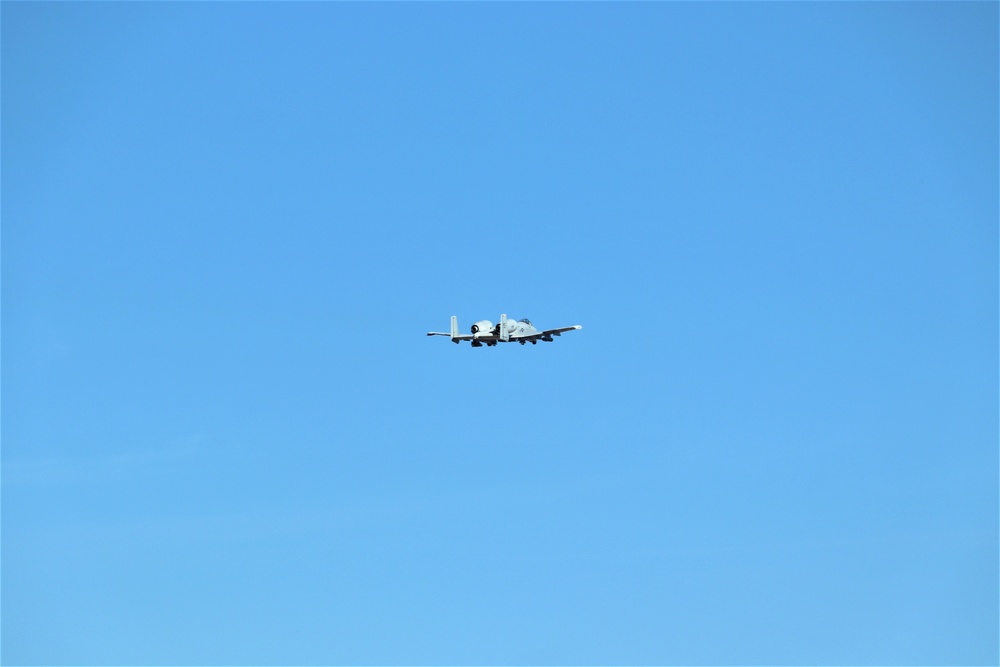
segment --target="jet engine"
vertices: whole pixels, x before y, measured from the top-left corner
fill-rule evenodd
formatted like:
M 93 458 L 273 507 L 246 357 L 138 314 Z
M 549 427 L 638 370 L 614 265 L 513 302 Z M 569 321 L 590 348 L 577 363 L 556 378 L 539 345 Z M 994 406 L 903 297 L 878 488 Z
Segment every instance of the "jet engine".
M 493 324 L 487 320 L 482 320 L 477 322 L 472 325 L 471 330 L 472 334 L 490 334 L 493 328 Z
M 514 333 L 517 328 L 517 323 L 511 320 L 504 320 L 494 326 L 493 333 L 496 335 L 501 336 L 501 329 L 505 328 L 508 334 Z

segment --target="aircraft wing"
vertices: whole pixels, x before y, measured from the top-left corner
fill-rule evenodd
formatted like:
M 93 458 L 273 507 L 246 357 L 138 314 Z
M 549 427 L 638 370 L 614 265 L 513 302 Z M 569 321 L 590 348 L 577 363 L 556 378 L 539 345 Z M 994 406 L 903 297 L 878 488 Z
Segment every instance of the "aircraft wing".
M 520 336 L 512 335 L 509 340 L 522 340 L 527 341 L 538 340 L 551 341 L 553 336 L 561 336 L 562 333 L 569 331 L 582 329 L 582 325 L 575 325 L 573 326 L 560 328 L 535 332 L 527 335 Z

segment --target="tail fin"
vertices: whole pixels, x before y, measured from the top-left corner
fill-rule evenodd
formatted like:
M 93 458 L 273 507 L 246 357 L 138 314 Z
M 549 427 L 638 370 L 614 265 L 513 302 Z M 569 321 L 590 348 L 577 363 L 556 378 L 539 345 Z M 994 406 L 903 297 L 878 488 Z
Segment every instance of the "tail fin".
M 505 342 L 509 341 L 509 332 L 506 325 L 506 315 L 501 313 L 499 327 L 500 339 Z
M 459 334 L 458 331 L 457 316 L 452 316 L 451 319 L 450 335 L 453 342 L 459 342 L 456 340 Z

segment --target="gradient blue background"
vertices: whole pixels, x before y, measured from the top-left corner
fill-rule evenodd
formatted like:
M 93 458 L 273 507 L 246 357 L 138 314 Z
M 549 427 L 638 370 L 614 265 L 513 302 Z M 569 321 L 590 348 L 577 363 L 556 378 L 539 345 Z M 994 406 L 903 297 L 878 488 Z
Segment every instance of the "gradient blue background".
M 522 664 L 997 664 L 998 650 L 998 3 L 696 4 L 82 4 L 2 3 L 2 662 L 9 664 Z M 423 334 L 503 313 L 546 327 L 584 325 L 550 345 L 473 349 Z

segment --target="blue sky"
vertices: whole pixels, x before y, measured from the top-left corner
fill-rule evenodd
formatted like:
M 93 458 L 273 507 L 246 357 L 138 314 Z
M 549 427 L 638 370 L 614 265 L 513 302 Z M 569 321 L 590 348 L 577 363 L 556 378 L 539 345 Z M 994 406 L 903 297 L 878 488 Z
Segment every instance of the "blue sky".
M 998 662 L 998 3 L 343 3 L 2 3 L 2 662 L 12 664 L 993 664 Z M 502 314 L 548 326 L 584 325 L 550 345 L 471 349 L 423 333 Z

